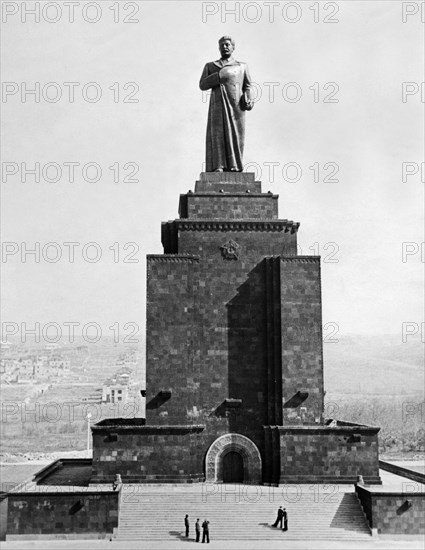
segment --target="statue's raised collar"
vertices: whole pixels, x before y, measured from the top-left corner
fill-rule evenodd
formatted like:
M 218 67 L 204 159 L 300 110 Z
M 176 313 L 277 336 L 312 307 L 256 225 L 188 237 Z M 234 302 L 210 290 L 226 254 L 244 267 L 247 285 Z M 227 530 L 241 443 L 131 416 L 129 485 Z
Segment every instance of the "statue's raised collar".
M 235 58 L 231 57 L 225 62 L 224 62 L 220 59 L 216 61 L 213 62 L 215 65 L 221 68 L 225 66 L 232 65 L 238 65 L 239 63 Z

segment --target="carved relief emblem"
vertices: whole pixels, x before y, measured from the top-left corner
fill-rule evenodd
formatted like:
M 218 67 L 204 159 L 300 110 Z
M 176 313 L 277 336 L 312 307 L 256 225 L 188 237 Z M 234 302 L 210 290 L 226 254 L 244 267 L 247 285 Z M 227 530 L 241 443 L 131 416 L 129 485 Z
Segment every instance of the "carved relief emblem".
M 232 259 L 236 260 L 239 258 L 240 250 L 240 245 L 234 241 L 233 240 L 229 240 L 229 241 L 221 246 L 220 247 L 221 252 L 224 259 Z

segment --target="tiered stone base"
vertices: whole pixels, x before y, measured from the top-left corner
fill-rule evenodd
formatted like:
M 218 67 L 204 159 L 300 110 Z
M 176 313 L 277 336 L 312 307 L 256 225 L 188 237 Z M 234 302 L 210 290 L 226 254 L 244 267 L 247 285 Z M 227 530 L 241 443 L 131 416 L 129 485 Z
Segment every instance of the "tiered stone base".
M 93 434 L 93 474 L 91 478 L 91 483 L 112 483 L 115 479 L 116 474 L 120 474 L 123 481 L 127 483 L 183 483 L 204 481 L 204 472 L 195 470 L 193 458 L 190 449 L 198 446 L 198 434 L 204 430 L 205 425 L 153 426 L 146 426 L 143 419 L 123 419 L 108 419 L 99 423 L 92 428 Z
M 314 426 L 265 426 L 266 452 L 265 483 L 276 485 L 291 483 L 355 483 L 361 474 L 365 483 L 380 484 L 378 449 L 378 440 L 377 435 L 380 428 L 336 422 L 336 426 L 332 427 L 328 425 Z

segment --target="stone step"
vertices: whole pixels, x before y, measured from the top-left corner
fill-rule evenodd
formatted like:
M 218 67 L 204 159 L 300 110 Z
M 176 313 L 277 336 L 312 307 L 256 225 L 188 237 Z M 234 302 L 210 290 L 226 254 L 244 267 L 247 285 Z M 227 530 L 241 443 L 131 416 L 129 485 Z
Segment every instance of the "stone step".
M 267 508 L 267 510 L 273 510 L 279 506 L 295 508 L 310 508 L 314 509 L 320 507 L 324 510 L 333 510 L 342 506 L 339 502 L 332 503 L 308 501 L 296 502 L 284 502 L 280 501 L 276 502 L 226 502 L 218 500 L 214 501 L 204 501 L 200 500 L 183 500 L 178 503 L 176 501 L 176 506 L 182 507 L 187 506 L 217 506 L 230 507 L 239 506 L 239 508 L 248 510 L 253 506 L 259 506 Z M 121 502 L 121 508 L 128 510 L 142 509 L 146 506 L 159 508 L 164 505 L 167 505 L 168 500 L 157 501 L 152 499 L 152 500 L 141 499 L 138 501 Z M 343 505 L 346 508 L 357 508 L 357 506 L 353 506 Z
M 227 513 L 242 513 L 242 510 L 232 509 L 224 509 L 217 511 L 210 507 L 206 508 L 201 508 L 193 509 L 181 508 L 183 509 L 176 508 L 171 512 L 166 512 L 162 511 L 161 518 L 169 518 L 180 517 L 180 515 L 188 513 L 191 518 L 208 513 L 210 515 L 218 515 L 221 517 Z M 327 518 L 333 519 L 337 511 L 338 513 L 338 518 L 364 517 L 363 516 L 362 512 L 354 511 L 350 513 L 345 513 L 342 511 L 337 510 L 333 513 L 328 513 L 328 514 L 317 512 L 314 510 L 302 510 L 298 515 L 296 510 L 290 509 L 287 513 L 291 512 L 291 516 L 295 518 L 301 514 L 307 515 L 310 517 L 320 517 L 320 519 Z M 125 514 L 122 510 L 119 514 L 123 517 L 131 518 L 138 517 L 151 517 L 157 512 L 161 512 L 161 509 L 152 509 L 145 512 Z M 272 517 L 277 514 L 275 512 L 261 510 L 261 517 Z M 243 513 L 244 518 L 258 517 L 259 510 L 256 514 L 254 511 L 248 514 Z M 227 521 L 231 521 L 230 517 Z
M 319 517 L 312 520 L 311 516 L 306 516 L 309 525 L 328 525 L 332 524 L 335 526 L 350 526 L 355 518 L 356 520 L 364 519 L 360 516 L 347 517 L 345 520 L 338 520 L 336 521 L 332 518 L 325 518 Z M 202 518 L 207 516 L 210 521 L 214 521 L 219 520 L 222 526 L 233 525 L 234 520 L 225 520 L 223 515 L 209 513 L 207 514 L 198 513 L 196 517 Z M 151 521 L 152 516 L 146 516 L 143 518 L 139 517 L 132 519 L 133 518 L 120 519 L 120 525 L 146 525 L 146 521 L 147 519 Z M 269 516 L 254 516 L 251 518 L 243 518 L 243 524 L 255 524 L 259 519 L 264 523 L 271 524 L 275 519 Z M 183 523 L 179 515 L 177 520 L 170 516 L 163 516 L 163 520 L 167 520 L 172 525 L 179 526 Z M 295 518 L 292 513 L 291 520 L 291 524 L 303 526 L 306 522 L 301 519 Z M 153 525 L 160 525 L 162 522 L 154 522 Z M 194 524 L 194 519 L 192 523 Z M 193 518 L 195 517 L 194 513 Z
M 265 506 L 269 510 L 279 506 L 295 508 L 305 508 L 306 506 L 313 509 L 320 506 L 323 510 L 332 510 L 341 506 L 341 502 L 329 502 L 331 503 L 310 501 L 304 500 L 300 502 L 287 502 L 283 501 L 271 502 L 264 501 L 254 502 L 232 502 L 216 500 L 211 500 L 203 501 L 200 499 L 191 499 L 183 500 L 176 502 L 176 506 L 227 506 L 231 507 L 236 506 L 249 510 L 253 506 Z M 121 500 L 121 508 L 129 510 L 133 510 L 136 508 L 142 508 L 147 505 L 159 508 L 171 500 L 177 499 L 168 499 L 160 500 L 139 498 L 139 500 L 133 500 L 126 502 Z M 346 504 L 343 508 L 357 508 L 357 506 Z
M 331 499 L 324 499 L 321 497 L 317 499 L 306 497 L 302 497 L 296 500 L 280 499 L 270 500 L 266 497 L 259 499 L 244 497 L 238 499 L 221 497 L 196 495 L 189 496 L 171 495 L 159 497 L 134 493 L 130 493 L 122 496 L 121 501 L 123 505 L 128 504 L 130 505 L 139 502 L 166 502 L 171 498 L 178 498 L 180 502 L 226 503 L 232 504 L 242 504 L 255 505 L 261 503 L 275 505 L 280 503 L 290 505 L 295 505 L 299 503 L 309 503 L 327 505 L 334 505 L 339 504 L 339 497 L 335 497 Z
M 309 528 L 313 527 L 317 530 L 326 530 L 332 526 L 332 529 L 348 529 L 353 526 L 353 522 L 339 523 L 309 522 Z M 254 525 L 258 525 L 258 522 L 244 522 L 243 526 L 238 527 L 234 525 L 235 519 L 231 522 L 226 523 L 221 520 L 221 518 L 216 518 L 209 515 L 208 517 L 211 524 L 219 524 L 223 529 L 228 528 L 236 530 L 244 530 L 247 524 Z M 137 522 L 121 523 L 119 528 L 132 529 L 138 529 L 147 526 L 147 522 Z M 291 528 L 299 528 L 304 529 L 306 523 L 291 521 Z M 182 528 L 182 521 L 175 523 L 169 523 L 169 527 L 178 528 Z M 155 523 L 151 526 L 156 528 L 161 526 L 161 523 Z M 264 520 L 263 523 L 271 527 L 271 522 Z M 366 532 L 368 528 L 362 526 L 362 529 Z M 194 526 L 194 522 L 190 525 Z M 359 528 L 360 530 L 360 523 Z
M 329 518 L 318 518 L 313 521 L 311 517 L 307 518 L 309 525 L 327 526 L 332 524 L 336 527 L 344 527 L 352 525 L 352 519 L 363 519 L 358 516 L 355 518 L 348 518 L 344 521 L 335 521 Z M 203 520 L 206 516 L 211 522 L 215 522 L 219 521 L 223 526 L 233 526 L 234 522 L 234 518 L 226 521 L 223 516 L 216 515 L 209 513 L 207 514 L 199 514 L 195 516 Z M 258 524 L 259 522 L 270 525 L 276 519 L 272 517 L 256 516 L 256 518 L 243 518 L 243 524 Z M 132 520 L 129 518 L 125 520 L 120 519 L 120 525 L 125 526 L 142 525 L 146 525 L 146 519 L 149 519 L 149 515 L 144 518 L 139 518 Z M 183 524 L 183 520 L 179 517 L 173 521 L 173 518 L 164 516 L 163 520 L 167 519 L 169 524 L 178 527 Z M 297 525 L 304 526 L 306 521 L 299 520 L 292 517 L 291 521 L 291 525 Z M 152 522 L 151 525 L 161 525 L 162 521 L 158 522 Z M 190 525 L 194 525 L 194 520 L 193 518 Z M 239 517 L 237 514 L 235 517 Z
M 227 508 L 232 510 L 236 507 L 244 511 L 244 513 L 250 513 L 250 507 L 255 506 L 256 505 L 250 505 L 237 503 L 233 504 L 225 503 L 204 503 L 191 501 L 178 504 L 174 507 L 174 510 L 178 508 L 179 510 L 189 508 L 186 513 L 190 513 L 189 510 L 194 508 L 219 507 L 223 510 Z M 284 507 L 294 510 L 317 510 L 320 506 L 323 513 L 332 513 L 337 509 L 341 507 L 340 505 L 325 506 L 320 503 L 305 503 L 300 505 L 287 504 Z M 135 502 L 132 506 L 121 506 L 121 510 L 129 513 L 136 512 L 143 512 L 144 509 L 149 508 L 150 511 L 154 509 L 161 509 L 164 505 L 167 506 L 166 502 L 160 503 L 145 501 L 138 506 Z M 277 508 L 277 504 L 269 505 L 264 504 L 260 507 L 264 510 L 273 511 Z M 358 509 L 357 505 L 348 507 L 343 506 L 343 510 L 349 510 L 349 511 Z
M 134 521 L 140 518 L 140 521 L 144 521 L 147 518 L 152 518 L 152 513 L 145 514 L 135 514 L 134 516 L 126 515 L 125 518 L 120 514 L 122 518 L 121 521 L 129 520 Z M 194 512 L 189 517 L 194 518 L 195 514 L 197 517 L 208 514 L 209 517 L 223 517 L 223 513 L 215 513 L 212 510 L 204 511 Z M 334 520 L 334 516 L 315 514 L 313 519 L 311 514 L 309 514 L 309 521 L 317 520 L 317 521 Z M 346 514 L 343 516 L 338 513 L 339 521 L 345 520 L 349 520 L 353 518 L 363 518 L 362 514 Z M 180 518 L 182 514 L 177 513 L 173 514 L 161 514 L 161 520 L 166 519 L 172 521 L 176 517 Z M 248 516 L 244 514 L 244 520 L 246 521 L 252 518 L 258 517 L 258 514 L 252 514 Z M 297 522 L 298 519 L 292 510 L 291 512 L 292 522 Z M 223 518 L 223 522 L 233 522 L 232 518 L 227 519 Z M 266 514 L 267 519 L 274 517 L 270 514 Z M 301 517 L 299 521 L 301 525 L 303 520 Z M 260 516 L 264 518 L 264 513 Z
M 334 533 L 315 531 L 298 531 L 294 529 L 289 529 L 289 531 L 282 531 L 282 529 L 276 529 L 276 533 L 268 533 L 264 530 L 259 537 L 257 533 L 238 533 L 235 531 L 224 532 L 220 529 L 214 529 L 215 538 L 223 540 L 230 540 L 234 539 L 241 540 L 264 540 L 262 539 L 275 540 L 283 537 L 305 539 L 309 538 L 314 539 L 339 539 L 344 538 L 350 540 L 370 540 L 370 536 L 367 532 L 351 531 L 337 531 Z M 184 535 L 184 529 L 171 530 L 155 533 L 145 533 L 142 539 L 140 535 L 140 531 L 133 531 L 119 532 L 118 539 L 137 538 L 141 540 L 168 540 L 170 533 L 174 533 Z M 193 529 L 189 533 L 189 538 L 192 538 L 195 533 Z M 213 530 L 210 527 L 210 533 L 212 536 Z
M 234 499 L 230 498 L 210 497 L 210 496 L 202 498 L 202 495 L 195 495 L 190 498 L 185 498 L 178 495 L 170 495 L 164 498 L 146 497 L 144 494 L 131 494 L 125 495 L 120 499 L 123 505 L 127 504 L 129 505 L 136 504 L 140 501 L 152 503 L 156 502 L 160 503 L 164 502 L 168 502 L 170 498 L 177 499 L 181 502 L 212 503 L 210 504 L 219 503 L 237 505 L 263 505 L 293 506 L 299 504 L 320 504 L 326 506 L 339 505 L 339 497 L 337 498 L 323 500 L 323 498 L 318 499 L 302 497 L 302 498 L 296 501 L 292 501 L 280 498 L 281 499 L 269 500 L 268 498 L 254 499 L 250 500 L 246 498 Z
M 288 531 L 284 533 L 282 532 L 279 537 L 273 538 L 265 534 L 258 536 L 236 536 L 232 533 L 223 536 L 223 534 L 210 533 L 210 538 L 214 540 L 221 540 L 225 541 L 234 540 L 244 541 L 267 540 L 277 540 L 281 539 L 294 540 L 313 540 L 311 541 L 321 540 L 325 541 L 329 540 L 366 541 L 370 540 L 370 535 L 364 535 L 362 536 L 356 533 L 352 533 L 345 535 L 339 534 L 333 535 L 325 534 L 321 535 L 316 533 L 311 534 L 305 533 L 291 533 Z M 132 540 L 155 541 L 175 540 L 176 538 L 180 539 L 184 539 L 184 531 L 171 533 L 165 536 L 162 535 L 157 537 L 147 536 L 141 537 L 139 533 L 135 534 L 134 536 L 121 534 L 114 538 L 118 540 Z M 188 538 L 194 540 L 194 536 L 192 535 Z
M 283 537 L 298 539 L 320 539 L 325 540 L 334 539 L 357 540 L 370 540 L 370 534 L 356 531 L 337 531 L 333 533 L 316 531 L 300 531 L 290 528 L 288 532 L 278 528 L 276 533 L 269 533 L 265 531 L 259 534 L 257 532 L 249 533 L 239 533 L 236 531 L 229 531 L 225 532 L 220 529 L 211 529 L 210 530 L 211 537 L 214 531 L 214 538 L 222 540 L 278 540 Z M 166 540 L 170 538 L 170 534 L 174 534 L 184 535 L 184 529 L 170 529 L 167 531 L 155 533 L 144 533 L 142 538 L 139 531 L 120 531 L 115 538 L 120 539 L 159 540 Z M 193 530 L 189 532 L 189 538 L 193 538 L 195 531 Z
M 153 508 L 147 511 L 138 513 L 131 512 L 127 514 L 122 511 L 121 512 L 122 517 L 140 517 L 145 516 L 152 517 L 154 513 L 162 511 L 161 518 L 167 517 L 179 517 L 183 512 L 183 517 L 187 512 L 191 518 L 192 517 L 197 514 L 198 516 L 207 513 L 210 515 L 218 515 L 222 516 L 227 513 L 243 513 L 244 518 L 257 517 L 260 510 L 254 511 L 248 514 L 241 510 L 228 508 L 217 511 L 210 507 L 197 508 L 195 509 L 181 508 L 176 507 L 172 512 L 165 512 L 162 510 Z M 363 517 L 362 512 L 353 511 L 348 513 L 342 511 L 336 510 L 332 513 L 324 513 L 317 512 L 313 509 L 300 510 L 300 514 L 294 509 L 287 509 L 288 513 L 291 512 L 292 517 L 296 518 L 298 515 L 302 514 L 314 517 L 327 518 L 334 518 L 336 512 L 338 512 L 338 517 L 345 517 L 349 518 L 354 516 Z M 267 516 L 268 517 L 276 515 L 276 511 L 271 511 L 261 510 L 261 517 Z

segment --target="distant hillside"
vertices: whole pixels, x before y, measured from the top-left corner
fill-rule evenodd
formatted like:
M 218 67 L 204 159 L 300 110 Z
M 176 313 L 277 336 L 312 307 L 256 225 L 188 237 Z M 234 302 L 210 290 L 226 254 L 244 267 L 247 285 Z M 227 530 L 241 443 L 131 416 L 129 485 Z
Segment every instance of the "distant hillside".
M 401 335 L 383 335 L 373 336 L 352 335 L 339 338 L 339 343 L 324 342 L 324 358 L 325 388 L 328 394 L 351 394 L 424 395 L 425 382 L 424 367 L 424 345 L 419 338 L 410 338 L 405 344 L 401 340 Z

